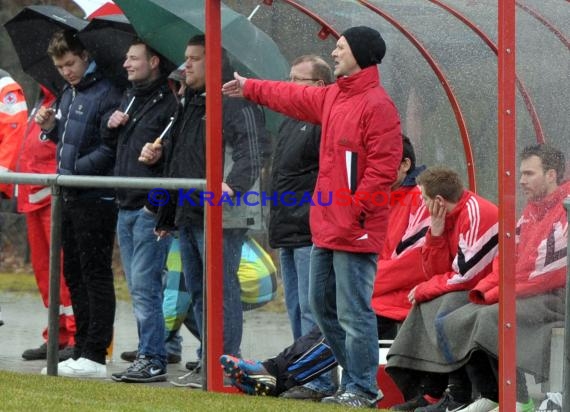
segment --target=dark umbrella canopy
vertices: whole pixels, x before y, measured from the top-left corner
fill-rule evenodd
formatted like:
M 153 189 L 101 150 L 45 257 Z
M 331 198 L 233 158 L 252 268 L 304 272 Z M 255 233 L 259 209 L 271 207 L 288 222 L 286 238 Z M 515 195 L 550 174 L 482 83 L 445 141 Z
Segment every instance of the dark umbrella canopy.
M 43 85 L 56 94 L 61 90 L 65 82 L 59 74 L 47 52 L 50 39 L 55 32 L 64 29 L 79 31 L 86 26 L 87 22 L 58 7 L 52 6 L 28 6 L 10 20 L 4 24 L 19 58 L 23 71 L 29 75 L 36 81 Z
M 134 39 L 137 37 L 135 32 L 128 20 L 124 15 L 111 15 L 107 16 L 93 18 L 78 34 L 80 40 L 88 51 L 104 74 L 122 86 L 129 84 L 123 66 L 126 53 Z
M 204 0 L 115 0 L 128 18 L 140 37 L 174 63 L 179 64 L 184 61 L 184 53 L 188 39 L 194 35 L 205 33 Z M 273 40 L 269 36 L 243 16 L 222 4 L 222 46 L 231 56 L 238 69 L 245 75 L 269 79 L 284 79 L 288 72 L 288 63 Z

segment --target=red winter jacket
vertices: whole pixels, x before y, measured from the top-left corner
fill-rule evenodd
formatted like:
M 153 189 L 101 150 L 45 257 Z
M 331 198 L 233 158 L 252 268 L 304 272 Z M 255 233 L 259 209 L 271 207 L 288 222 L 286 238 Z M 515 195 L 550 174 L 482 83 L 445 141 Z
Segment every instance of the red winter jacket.
M 27 108 L 24 93 L 19 84 L 6 72 L 0 69 L 0 172 L 12 172 L 15 168 L 18 152 L 24 134 L 27 112 Z M 0 183 L 0 195 L 7 198 L 11 198 L 13 194 L 13 185 L 8 183 Z
M 498 250 L 498 211 L 496 206 L 489 201 L 466 190 L 453 210 L 447 214 L 444 233 L 440 236 L 432 236 L 429 229 L 426 238 L 426 242 L 422 250 L 422 257 L 424 270 L 427 280 L 417 286 L 414 297 L 417 302 L 428 301 L 449 292 L 472 289 L 483 277 L 490 273 L 493 260 Z
M 521 297 L 536 295 L 555 289 L 565 287 L 566 283 L 568 227 L 568 222 L 565 210 L 562 203 L 564 199 L 570 195 L 570 182 L 565 182 L 554 192 L 541 201 L 529 203 L 523 212 L 517 224 L 515 280 L 516 296 Z M 493 261 L 493 272 L 477 284 L 470 293 L 469 297 L 472 302 L 480 304 L 492 304 L 498 302 L 499 296 L 499 281 L 498 258 Z
M 380 84 L 377 66 L 371 66 L 353 75 L 337 79 L 336 83 L 323 88 L 299 85 L 287 82 L 264 81 L 249 79 L 245 82 L 244 93 L 245 97 L 294 118 L 321 125 L 322 129 L 320 148 L 319 173 L 313 197 L 314 206 L 311 206 L 310 221 L 313 242 L 317 247 L 354 252 L 381 253 L 387 226 L 389 209 L 387 202 L 373 201 L 373 193 L 386 197 L 395 178 L 402 154 L 402 143 L 399 116 L 392 101 Z M 342 191 L 342 199 L 337 198 Z
M 41 88 L 43 94 L 30 112 L 24 139 L 20 148 L 19 157 L 16 168 L 18 172 L 52 174 L 56 173 L 56 144 L 44 136 L 39 126 L 33 119 L 34 115 L 40 107 L 49 107 L 54 103 L 55 97 L 47 88 Z M 50 204 L 51 197 L 50 196 L 51 192 L 50 187 L 38 185 L 18 185 L 18 195 L 17 204 L 18 212 L 23 213 L 34 211 Z
M 372 299 L 372 307 L 376 314 L 403 322 L 411 307 L 408 297 L 410 290 L 418 284 L 425 280 L 422 264 L 421 248 L 425 242 L 425 236 L 430 224 L 430 215 L 422 199 L 420 190 L 418 186 L 402 187 L 392 192 L 391 197 L 391 205 L 389 226 L 383 251 L 378 262 L 378 266 Z

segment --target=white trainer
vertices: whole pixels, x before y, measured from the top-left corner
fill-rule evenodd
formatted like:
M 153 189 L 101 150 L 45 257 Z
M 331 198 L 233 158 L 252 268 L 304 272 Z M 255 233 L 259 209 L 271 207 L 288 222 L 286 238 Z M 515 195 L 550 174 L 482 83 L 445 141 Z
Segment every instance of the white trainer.
M 69 358 L 57 364 L 58 371 L 63 367 L 76 361 L 72 358 Z M 43 367 L 41 371 L 41 375 L 47 375 L 47 367 Z
M 62 366 L 63 367 L 58 367 L 58 375 L 60 376 L 82 378 L 107 378 L 107 368 L 105 364 L 101 364 L 93 361 L 86 358 L 81 357 L 75 361 Z
M 458 412 L 489 412 L 493 410 L 498 407 L 498 403 L 495 402 L 487 398 L 479 398 L 474 402 L 464 408 L 459 410 Z

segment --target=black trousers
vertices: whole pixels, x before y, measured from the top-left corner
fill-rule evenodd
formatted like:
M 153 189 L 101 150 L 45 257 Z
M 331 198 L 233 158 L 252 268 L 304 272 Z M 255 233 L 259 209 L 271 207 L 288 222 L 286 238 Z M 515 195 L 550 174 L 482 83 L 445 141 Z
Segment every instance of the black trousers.
M 62 210 L 62 239 L 64 276 L 69 289 L 76 322 L 76 344 L 74 358 L 83 357 L 99 363 L 105 364 L 106 350 L 112 339 L 116 302 L 115 297 L 113 273 L 111 267 L 117 219 L 117 208 L 113 201 L 95 199 L 93 200 L 64 200 Z
M 320 329 L 316 325 L 310 332 L 300 337 L 276 356 L 262 362 L 267 371 L 277 378 L 276 390 L 272 395 L 277 396 L 281 393 L 295 386 L 302 385 L 306 383 L 337 366 L 338 364 Z M 377 316 L 378 334 L 379 338 L 385 340 L 394 339 L 396 335 L 397 329 L 399 323 L 391 319 L 383 317 Z

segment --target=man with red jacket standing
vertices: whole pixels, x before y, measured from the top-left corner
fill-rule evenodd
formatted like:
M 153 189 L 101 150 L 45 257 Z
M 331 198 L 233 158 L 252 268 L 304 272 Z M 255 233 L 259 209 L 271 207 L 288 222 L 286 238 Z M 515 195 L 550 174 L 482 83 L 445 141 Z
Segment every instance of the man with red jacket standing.
M 49 186 L 33 185 L 18 185 L 18 193 L 17 206 L 18 212 L 25 214 L 31 255 L 31 262 L 36 280 L 44 305 L 48 307 L 49 297 L 49 257 L 51 210 L 51 190 Z M 40 86 L 40 96 L 30 114 L 16 169 L 18 172 L 33 173 L 56 173 L 56 144 L 44 136 L 39 125 L 32 119 L 40 107 L 50 108 L 57 98 L 45 87 Z M 62 275 L 60 287 L 59 350 L 59 361 L 69 359 L 73 355 L 76 327 L 69 292 Z M 23 352 L 22 357 L 26 360 L 42 360 L 47 358 L 47 344 L 48 332 L 46 327 L 43 332 L 44 343 L 37 348 L 28 349 Z
M 27 108 L 24 94 L 22 89 L 18 83 L 12 78 L 8 72 L 0 69 L 0 172 L 7 172 L 14 171 L 17 155 L 24 133 L 27 115 Z M 4 198 L 12 198 L 13 185 L 1 183 L 0 186 L 0 195 Z
M 347 29 L 339 39 L 332 55 L 335 62 L 334 71 L 337 81 L 328 87 L 316 88 L 288 83 L 247 79 L 235 73 L 235 80 L 224 84 L 222 91 L 229 96 L 242 96 L 294 118 L 321 125 L 322 129 L 320 149 L 319 172 L 310 214 L 310 223 L 314 246 L 311 256 L 310 303 L 317 323 L 330 345 L 343 370 L 341 385 L 336 395 L 323 399 L 323 402 L 355 407 L 373 407 L 382 396 L 377 387 L 376 376 L 378 361 L 376 318 L 370 305 L 378 255 L 382 249 L 388 222 L 389 207 L 374 205 L 371 195 L 377 193 L 388 194 L 395 179 L 402 154 L 400 122 L 396 107 L 380 83 L 377 66 L 385 55 L 386 47 L 380 33 L 368 27 L 360 26 Z M 351 194 L 349 204 L 342 205 L 333 198 L 340 191 Z

